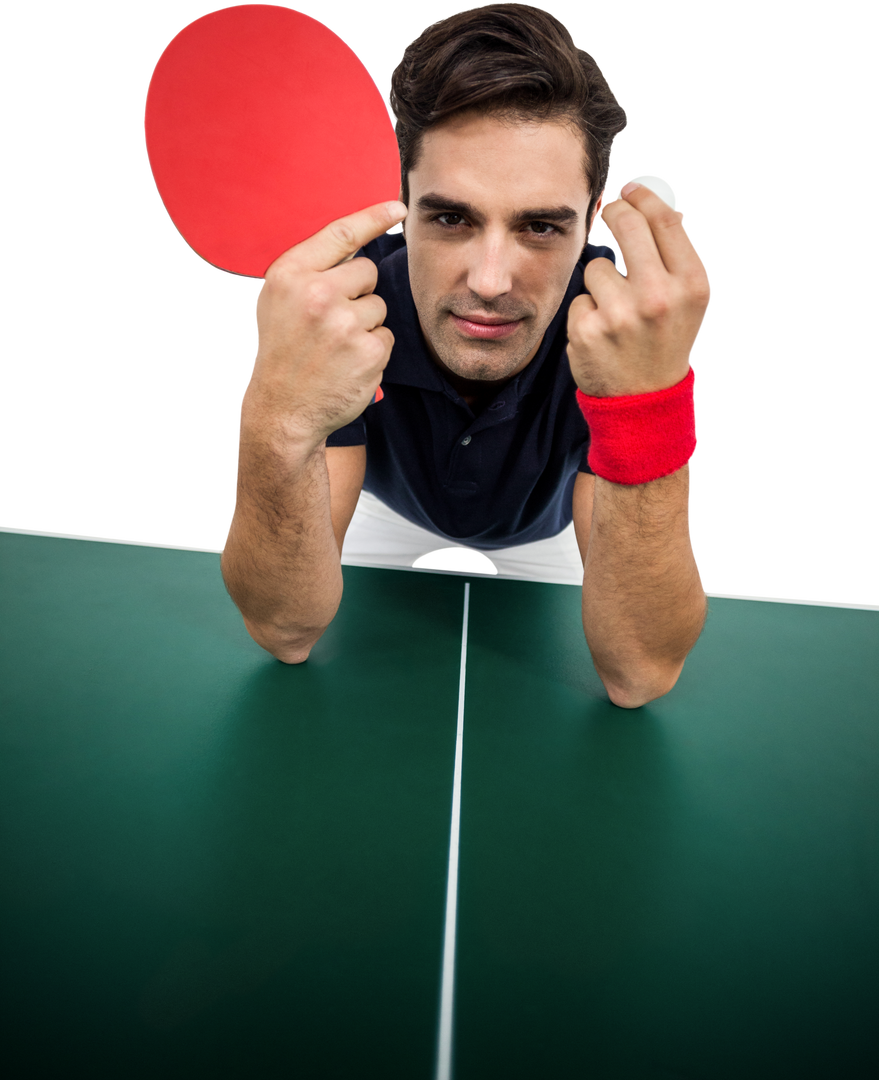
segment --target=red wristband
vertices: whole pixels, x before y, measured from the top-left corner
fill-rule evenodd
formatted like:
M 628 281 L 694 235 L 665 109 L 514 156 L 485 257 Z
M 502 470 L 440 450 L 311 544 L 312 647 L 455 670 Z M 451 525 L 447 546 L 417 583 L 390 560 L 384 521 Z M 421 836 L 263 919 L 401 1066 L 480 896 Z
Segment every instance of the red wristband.
M 577 389 L 577 401 L 590 430 L 590 446 L 588 464 L 595 474 L 612 482 L 631 485 L 645 483 L 673 473 L 689 461 L 696 445 L 693 394 L 694 373 L 691 367 L 686 377 L 674 386 L 650 393 L 612 397 L 590 397 Z

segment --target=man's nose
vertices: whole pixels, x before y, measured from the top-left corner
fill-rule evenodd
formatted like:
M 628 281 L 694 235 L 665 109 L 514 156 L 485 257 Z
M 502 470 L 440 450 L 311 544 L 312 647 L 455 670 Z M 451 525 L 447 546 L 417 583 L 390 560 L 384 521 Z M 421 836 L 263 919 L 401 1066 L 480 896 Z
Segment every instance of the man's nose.
M 486 235 L 478 240 L 471 248 L 467 283 L 470 290 L 484 300 L 489 301 L 510 292 L 513 286 L 514 247 L 506 237 Z

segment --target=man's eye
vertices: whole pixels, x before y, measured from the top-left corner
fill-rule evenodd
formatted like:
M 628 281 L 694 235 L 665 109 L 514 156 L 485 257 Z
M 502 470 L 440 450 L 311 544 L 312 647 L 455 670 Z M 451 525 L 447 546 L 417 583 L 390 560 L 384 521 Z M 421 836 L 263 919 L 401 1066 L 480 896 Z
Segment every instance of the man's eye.
M 437 214 L 433 221 L 439 221 L 439 224 L 444 225 L 448 229 L 453 229 L 456 227 L 453 225 L 447 225 L 445 221 L 438 220 L 444 217 L 460 217 L 460 214 Z
M 543 229 L 550 229 L 550 232 L 542 232 L 538 234 L 542 237 L 551 237 L 552 233 L 560 231 L 553 225 L 550 225 L 550 221 L 530 221 L 528 225 L 538 225 Z
M 528 227 L 536 226 L 542 230 L 550 230 L 545 232 L 543 231 L 532 233 L 537 237 L 552 237 L 557 233 L 562 235 L 562 230 L 558 229 L 547 221 L 528 221 Z M 459 225 L 451 225 L 441 219 L 445 217 L 454 217 L 461 218 L 461 214 L 455 214 L 449 211 L 444 214 L 438 214 L 431 219 L 438 222 L 445 229 L 457 229 Z

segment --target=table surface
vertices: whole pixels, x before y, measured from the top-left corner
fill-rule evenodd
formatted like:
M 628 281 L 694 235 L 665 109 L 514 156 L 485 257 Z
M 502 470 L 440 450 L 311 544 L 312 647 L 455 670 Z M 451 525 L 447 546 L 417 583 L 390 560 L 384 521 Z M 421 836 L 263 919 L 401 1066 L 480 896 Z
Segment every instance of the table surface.
M 879 1058 L 879 611 L 712 598 L 705 630 L 671 694 L 636 711 L 610 705 L 590 662 L 576 587 L 443 573 L 345 567 L 342 608 L 305 665 L 283 666 L 252 642 L 223 586 L 216 554 L 2 532 L 2 773 L 2 965 L 5 1075 L 26 1077 L 283 1077 L 429 1080 L 435 1076 L 459 701 L 463 723 L 452 1058 L 454 1080 L 593 1077 L 599 1080 L 766 1080 L 873 1077 Z

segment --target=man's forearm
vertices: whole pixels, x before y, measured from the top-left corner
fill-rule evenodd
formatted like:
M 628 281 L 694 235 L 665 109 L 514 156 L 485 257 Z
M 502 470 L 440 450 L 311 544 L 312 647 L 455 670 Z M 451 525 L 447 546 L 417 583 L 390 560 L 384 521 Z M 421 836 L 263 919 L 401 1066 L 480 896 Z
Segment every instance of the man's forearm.
M 339 552 L 332 528 L 329 484 L 324 447 L 297 449 L 279 436 L 273 437 L 257 422 L 243 424 L 236 510 L 220 566 L 229 592 L 242 614 L 249 633 L 264 648 L 286 663 L 301 663 L 337 613 L 343 589 Z
M 584 630 L 595 666 L 614 704 L 633 709 L 666 693 L 672 688 L 705 622 L 706 601 L 690 543 L 688 521 L 688 465 L 671 475 L 640 485 L 619 485 L 596 477 L 590 536 L 584 567 L 582 610 Z

